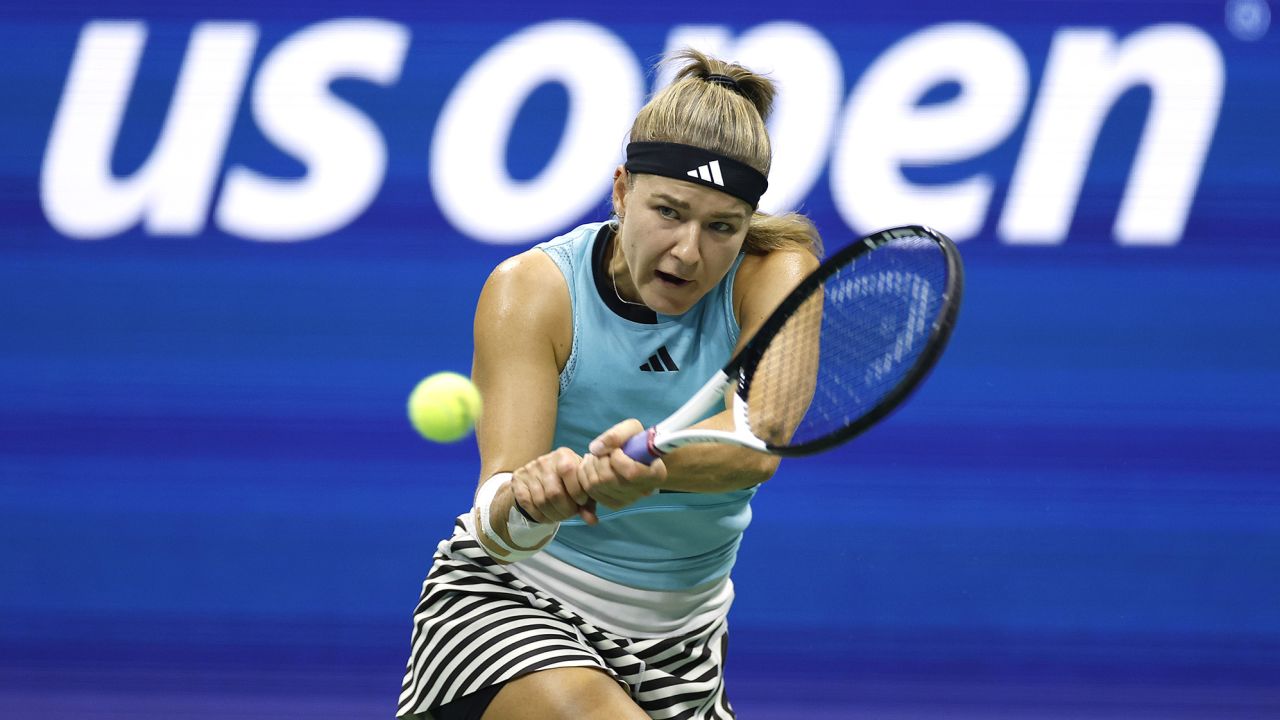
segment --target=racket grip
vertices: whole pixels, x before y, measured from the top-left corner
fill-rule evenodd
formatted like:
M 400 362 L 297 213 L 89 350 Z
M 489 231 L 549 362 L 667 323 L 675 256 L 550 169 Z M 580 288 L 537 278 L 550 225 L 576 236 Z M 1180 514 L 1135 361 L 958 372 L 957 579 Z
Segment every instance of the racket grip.
M 653 445 L 653 438 L 656 430 L 651 427 L 631 437 L 622 447 L 624 454 L 636 461 L 647 465 L 651 464 L 661 455 Z

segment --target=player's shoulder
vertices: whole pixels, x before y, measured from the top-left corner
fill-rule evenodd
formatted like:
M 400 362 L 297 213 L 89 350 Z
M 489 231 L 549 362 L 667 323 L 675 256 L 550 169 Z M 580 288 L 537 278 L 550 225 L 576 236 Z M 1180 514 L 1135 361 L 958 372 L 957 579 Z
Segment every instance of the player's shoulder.
M 507 259 L 495 267 L 484 284 L 477 309 L 477 323 L 511 331 L 537 330 L 559 335 L 566 326 L 571 327 L 571 301 L 566 281 L 556 264 L 541 250 L 534 248 Z
M 771 250 L 764 253 L 749 253 L 744 256 L 739 273 L 745 272 L 749 274 L 762 273 L 796 273 L 807 274 L 818 266 L 819 260 L 809 248 L 798 246 L 789 246 Z
M 486 286 L 491 285 L 507 291 L 535 293 L 547 291 L 566 286 L 562 273 L 552 259 L 539 248 L 533 248 L 506 259 L 494 268 L 486 282 Z
M 758 292 L 773 294 L 779 287 L 792 288 L 819 266 L 819 260 L 809 249 L 797 246 L 776 249 L 760 254 L 750 253 L 744 256 L 734 282 L 735 299 L 739 302 L 745 297 Z

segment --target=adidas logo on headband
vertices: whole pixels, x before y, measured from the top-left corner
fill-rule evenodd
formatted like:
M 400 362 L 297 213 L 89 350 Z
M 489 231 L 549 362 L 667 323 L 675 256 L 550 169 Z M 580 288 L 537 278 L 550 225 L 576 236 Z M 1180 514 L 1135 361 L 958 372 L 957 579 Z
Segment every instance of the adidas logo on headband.
M 707 186 L 736 197 L 756 208 L 768 185 L 766 175 L 739 160 L 703 148 L 668 142 L 641 142 L 628 143 L 626 168 L 628 172 L 652 174 Z
M 707 164 L 702 165 L 686 173 L 688 176 L 711 182 L 722 187 L 725 185 L 718 160 L 714 160 Z

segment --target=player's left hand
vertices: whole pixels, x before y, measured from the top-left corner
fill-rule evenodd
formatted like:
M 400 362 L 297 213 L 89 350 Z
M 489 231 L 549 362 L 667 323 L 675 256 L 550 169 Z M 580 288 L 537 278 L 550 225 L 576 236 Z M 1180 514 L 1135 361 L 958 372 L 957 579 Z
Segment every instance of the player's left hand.
M 666 479 L 667 473 L 665 466 L 660 459 L 649 465 L 634 461 L 623 452 L 622 447 L 630 437 L 644 430 L 643 426 L 637 419 L 630 419 L 613 426 L 591 442 L 588 455 L 583 456 L 578 472 L 578 482 L 591 498 L 614 510 L 621 509 L 657 491 Z

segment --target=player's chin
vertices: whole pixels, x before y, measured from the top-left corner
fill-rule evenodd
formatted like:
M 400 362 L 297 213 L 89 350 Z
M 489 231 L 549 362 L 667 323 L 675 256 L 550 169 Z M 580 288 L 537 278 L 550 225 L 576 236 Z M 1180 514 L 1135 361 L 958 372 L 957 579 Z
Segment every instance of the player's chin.
M 694 298 L 690 300 L 686 298 L 673 298 L 665 296 L 650 302 L 646 303 L 650 308 L 657 313 L 665 315 L 679 315 L 683 314 L 692 308 L 696 303 L 699 298 Z
M 653 291 L 650 297 L 646 298 L 646 304 L 656 312 L 669 315 L 679 315 L 691 309 L 701 298 L 705 293 L 699 289 L 699 285 L 695 281 L 672 282 L 657 278 L 651 287 Z

